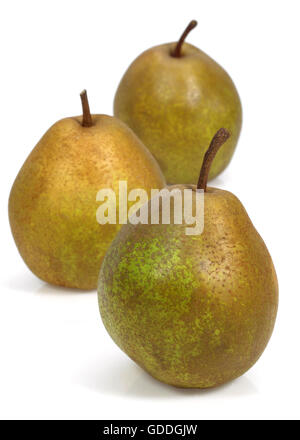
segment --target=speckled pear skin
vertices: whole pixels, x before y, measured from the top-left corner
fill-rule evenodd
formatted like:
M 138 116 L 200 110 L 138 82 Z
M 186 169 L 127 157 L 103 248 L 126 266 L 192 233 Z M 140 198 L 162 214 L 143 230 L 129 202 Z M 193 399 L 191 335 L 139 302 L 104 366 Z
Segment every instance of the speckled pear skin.
M 278 305 L 278 284 L 272 260 L 262 239 L 255 229 L 241 203 L 232 193 L 208 187 L 205 196 L 204 232 L 197 236 L 185 236 L 185 225 L 124 225 L 107 252 L 101 270 L 98 289 L 99 306 L 103 322 L 108 332 L 117 345 L 133 360 L 158 380 L 178 387 L 195 388 L 215 387 L 242 375 L 256 362 L 264 350 L 273 331 Z
M 199 163 L 201 163 L 208 144 L 219 127 L 227 127 L 231 134 L 231 138 L 218 153 L 211 168 L 209 178 L 213 178 L 223 171 L 230 161 L 239 138 L 242 120 L 242 111 L 240 99 L 234 84 L 225 70 L 201 50 L 187 43 L 183 45 L 181 58 L 176 58 L 170 55 L 176 43 L 169 43 L 152 48 L 141 54 L 130 66 L 121 80 L 114 99 L 114 114 L 126 123 L 139 137 L 150 150 L 159 163 L 168 183 L 178 183 L 189 184 L 198 180 L 199 168 Z
M 103 257 L 120 226 L 111 224 L 101 225 L 96 221 L 96 212 L 101 203 L 96 201 L 97 192 L 103 188 L 113 188 L 118 195 L 118 180 L 128 181 L 128 190 L 135 188 L 144 188 L 150 194 L 151 188 L 162 188 L 165 184 L 165 180 L 154 158 L 132 131 L 122 122 L 113 117 L 102 115 L 92 115 L 93 127 L 85 127 L 81 125 L 81 116 L 63 119 L 54 124 L 45 134 L 31 153 L 21 169 L 12 188 L 9 200 L 9 216 L 12 232 L 19 251 L 25 262 L 34 274 L 43 280 L 56 285 L 82 289 L 95 289 Z

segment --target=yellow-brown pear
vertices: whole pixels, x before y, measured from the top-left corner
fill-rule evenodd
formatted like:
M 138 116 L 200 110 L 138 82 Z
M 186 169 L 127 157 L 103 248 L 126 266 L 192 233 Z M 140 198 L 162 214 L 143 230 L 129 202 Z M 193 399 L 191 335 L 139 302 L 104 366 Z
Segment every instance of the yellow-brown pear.
M 107 331 L 118 346 L 133 360 L 158 380 L 178 387 L 205 388 L 217 386 L 243 375 L 259 359 L 271 336 L 276 318 L 278 302 L 278 284 L 272 260 L 264 242 L 256 230 L 238 198 L 230 192 L 206 186 L 209 169 L 215 154 L 228 137 L 228 132 L 221 128 L 214 138 L 205 156 L 198 185 L 175 185 L 170 188 L 184 199 L 188 195 L 198 203 L 196 194 L 204 197 L 204 228 L 201 234 L 187 235 L 186 230 L 191 224 L 174 220 L 175 204 L 171 205 L 171 223 L 127 224 L 123 226 L 106 254 L 101 270 L 98 289 L 100 312 Z M 153 199 L 142 210 L 150 214 Z
M 217 63 L 199 48 L 184 42 L 188 32 L 198 24 L 192 20 L 177 43 L 167 43 L 148 49 L 135 59 L 123 76 L 116 92 L 114 103 L 114 114 L 126 123 L 139 137 L 149 149 L 157 160 L 169 184 L 179 183 L 188 184 L 195 182 L 198 177 L 198 167 L 202 160 L 208 144 L 221 125 L 230 129 L 231 137 L 222 150 L 218 152 L 210 171 L 209 178 L 213 178 L 222 172 L 230 162 L 239 138 L 242 120 L 242 111 L 240 99 L 236 87 L 227 72 Z
M 128 191 L 133 188 L 144 188 L 150 196 L 150 188 L 161 188 L 166 184 L 159 167 L 149 151 L 129 128 L 117 118 L 104 115 L 90 115 L 86 92 L 81 93 L 83 116 L 65 118 L 55 123 L 40 140 L 23 165 L 13 185 L 9 200 L 9 216 L 12 232 L 19 251 L 25 262 L 34 274 L 47 282 L 57 285 L 82 289 L 95 289 L 100 267 L 106 251 L 120 227 L 119 224 L 99 224 L 95 214 L 100 203 L 95 200 L 99 189 L 112 188 L 118 196 L 118 181 L 127 181 Z

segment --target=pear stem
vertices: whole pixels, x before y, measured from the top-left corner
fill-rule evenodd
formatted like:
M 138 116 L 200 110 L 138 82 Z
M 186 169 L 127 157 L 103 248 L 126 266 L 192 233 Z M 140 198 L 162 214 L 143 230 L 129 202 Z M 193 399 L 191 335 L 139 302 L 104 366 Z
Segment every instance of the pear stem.
M 188 25 L 186 28 L 178 41 L 176 46 L 173 52 L 172 51 L 172 56 L 178 58 L 182 56 L 181 51 L 182 46 L 187 36 L 190 32 L 193 29 L 197 26 L 197 22 L 196 20 L 192 20 Z
M 226 141 L 230 137 L 230 133 L 224 128 L 220 128 L 214 136 L 211 142 L 209 147 L 204 156 L 199 178 L 197 186 L 197 189 L 203 189 L 206 193 L 207 186 L 207 182 L 210 168 L 215 156 L 220 148 Z
M 83 116 L 82 119 L 82 126 L 85 127 L 90 127 L 93 125 L 92 118 L 90 111 L 88 99 L 86 90 L 83 90 L 80 94 L 82 105 Z

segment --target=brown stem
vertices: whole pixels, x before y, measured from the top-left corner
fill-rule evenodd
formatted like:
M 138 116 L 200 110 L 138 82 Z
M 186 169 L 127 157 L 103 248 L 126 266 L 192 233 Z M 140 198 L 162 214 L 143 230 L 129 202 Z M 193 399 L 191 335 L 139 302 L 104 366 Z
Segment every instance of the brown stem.
M 214 136 L 211 142 L 209 147 L 204 156 L 199 178 L 197 186 L 197 189 L 203 189 L 205 193 L 207 187 L 207 182 L 210 168 L 215 156 L 219 149 L 226 141 L 230 137 L 230 133 L 225 129 L 221 127 Z
M 193 29 L 197 26 L 197 22 L 196 20 L 192 20 L 186 28 L 180 38 L 173 52 L 172 51 L 172 56 L 177 58 L 181 57 L 181 49 L 185 39 L 192 29 Z
M 93 125 L 92 118 L 90 111 L 88 99 L 86 90 L 83 90 L 80 94 L 82 105 L 83 114 L 82 121 L 82 126 L 85 127 L 90 127 Z

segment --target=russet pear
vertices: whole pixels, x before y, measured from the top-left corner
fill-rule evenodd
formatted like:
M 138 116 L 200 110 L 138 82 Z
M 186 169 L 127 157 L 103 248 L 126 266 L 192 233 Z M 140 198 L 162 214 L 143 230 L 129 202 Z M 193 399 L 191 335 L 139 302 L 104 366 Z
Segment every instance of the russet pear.
M 152 153 L 159 163 L 168 183 L 172 184 L 176 183 L 189 184 L 195 182 L 198 176 L 198 164 L 202 161 L 207 146 L 214 134 L 221 125 L 227 127 L 231 133 L 231 138 L 217 155 L 210 171 L 209 178 L 214 178 L 225 169 L 232 157 L 240 134 L 242 119 L 242 111 L 240 99 L 233 81 L 224 69 L 205 53 L 193 45 L 184 42 L 188 32 L 198 24 L 193 20 L 186 29 L 178 43 L 168 43 L 150 48 L 136 58 L 125 73 L 117 89 L 114 101 L 114 114 L 132 128 Z
M 182 193 L 186 190 L 191 191 L 194 201 L 198 190 L 204 190 L 204 231 L 197 235 L 186 235 L 187 223 L 176 224 L 171 214 L 171 224 L 128 224 L 123 226 L 108 250 L 101 269 L 98 288 L 99 307 L 103 322 L 108 332 L 117 345 L 133 360 L 158 380 L 178 387 L 193 388 L 204 388 L 215 387 L 238 377 L 254 365 L 264 350 L 272 334 L 278 306 L 278 285 L 275 271 L 269 252 L 238 198 L 230 192 L 206 186 L 210 165 L 220 146 L 228 139 L 229 132 L 221 128 L 214 137 L 204 159 L 198 185 L 177 185 L 170 187 Z M 175 214 L 173 202 L 171 213 Z
M 116 118 L 104 115 L 90 115 L 86 92 L 81 93 L 83 116 L 65 118 L 55 123 L 40 140 L 23 165 L 13 185 L 9 200 L 9 216 L 12 232 L 19 251 L 25 262 L 32 272 L 45 281 L 56 285 L 82 289 L 96 289 L 99 270 L 106 251 L 120 227 L 120 224 L 99 224 L 96 219 L 96 211 L 100 204 L 96 200 L 97 192 L 103 188 L 111 188 L 118 194 L 118 180 L 127 181 L 128 191 L 133 188 L 143 188 L 150 194 L 151 188 L 161 188 L 166 184 L 160 169 L 153 157 L 132 131 L 122 122 Z

